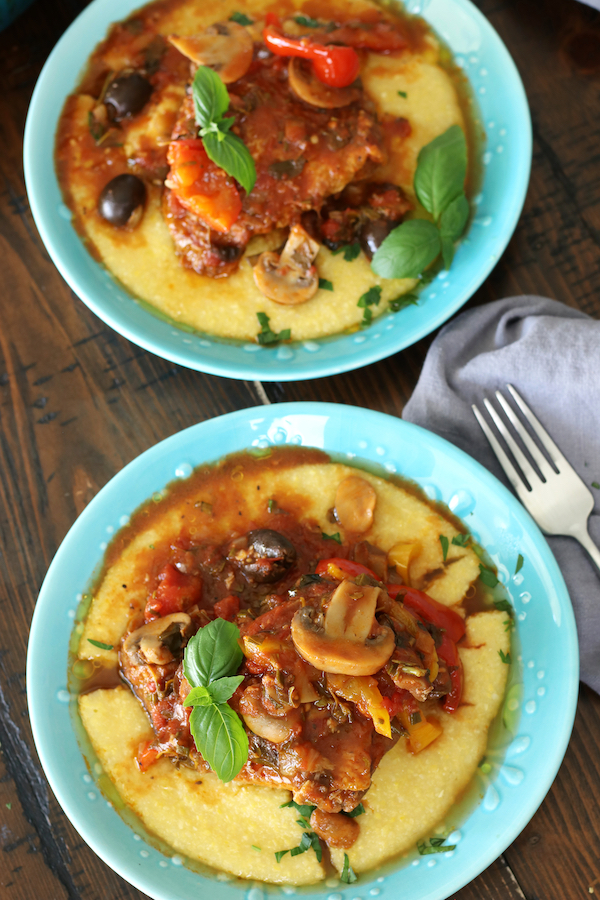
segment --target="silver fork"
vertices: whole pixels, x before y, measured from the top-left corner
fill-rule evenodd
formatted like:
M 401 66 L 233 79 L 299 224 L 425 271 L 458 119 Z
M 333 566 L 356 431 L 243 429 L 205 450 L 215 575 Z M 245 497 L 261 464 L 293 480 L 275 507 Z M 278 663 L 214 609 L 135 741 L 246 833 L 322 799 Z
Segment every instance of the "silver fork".
M 584 548 L 600 570 L 600 551 L 590 538 L 587 527 L 588 518 L 594 506 L 594 496 L 569 463 L 531 410 L 512 385 L 508 383 L 507 387 L 515 402 L 549 456 L 553 466 L 540 450 L 514 411 L 500 391 L 494 392 L 499 404 L 537 467 L 537 471 L 517 443 L 496 410 L 486 397 L 483 402 L 496 428 L 503 438 L 521 470 L 520 475 L 476 405 L 471 405 L 477 420 L 520 500 L 543 531 L 547 534 L 573 536 Z

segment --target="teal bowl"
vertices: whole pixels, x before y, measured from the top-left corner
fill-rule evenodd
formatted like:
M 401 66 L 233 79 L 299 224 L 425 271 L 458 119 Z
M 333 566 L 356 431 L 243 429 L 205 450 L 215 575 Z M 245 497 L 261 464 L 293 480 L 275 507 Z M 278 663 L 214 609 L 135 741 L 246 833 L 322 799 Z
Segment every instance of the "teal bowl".
M 478 106 L 479 127 L 488 136 L 480 150 L 483 175 L 481 190 L 473 200 L 474 214 L 468 231 L 460 243 L 450 271 L 441 273 L 422 291 L 418 305 L 380 317 L 361 332 L 264 348 L 253 342 L 229 341 L 182 330 L 153 314 L 115 281 L 106 269 L 92 258 L 71 224 L 71 214 L 63 202 L 54 167 L 53 147 L 57 123 L 66 96 L 72 92 L 91 52 L 113 21 L 120 20 L 140 5 L 140 0 L 94 0 L 67 30 L 48 59 L 33 94 L 25 131 L 24 160 L 27 190 L 34 219 L 51 258 L 73 291 L 106 323 L 134 343 L 170 361 L 197 370 L 233 378 L 284 381 L 322 377 L 348 371 L 388 357 L 419 340 L 449 319 L 475 292 L 499 260 L 517 224 L 527 191 L 532 151 L 530 114 L 522 83 L 511 56 L 490 23 L 469 0 L 406 0 L 407 11 L 422 15 L 449 47 L 469 82 Z
M 28 703 L 36 746 L 48 780 L 60 804 L 80 835 L 111 868 L 154 900 L 257 900 L 301 894 L 316 900 L 353 900 L 358 897 L 382 900 L 445 900 L 463 887 L 501 855 L 530 820 L 549 789 L 561 763 L 571 733 L 578 693 L 578 646 L 573 612 L 562 576 L 544 537 L 521 505 L 488 471 L 445 440 L 416 426 L 373 411 L 341 405 L 312 403 L 287 403 L 244 410 L 200 423 L 157 444 L 118 473 L 83 511 L 59 549 L 42 586 L 32 624 L 27 663 Z M 514 610 L 516 632 L 505 716 L 511 716 L 512 741 L 500 750 L 487 750 L 485 767 L 478 769 L 476 789 L 482 801 L 470 812 L 463 812 L 448 840 L 456 849 L 428 857 L 416 854 L 362 875 L 354 886 L 335 883 L 296 889 L 243 881 L 213 872 L 195 873 L 174 851 L 161 851 L 140 827 L 131 829 L 103 794 L 94 779 L 102 778 L 102 768 L 92 760 L 87 763 L 76 737 L 70 708 L 77 702 L 67 691 L 68 646 L 78 603 L 99 568 L 108 541 L 139 505 L 175 479 L 188 476 L 192 468 L 236 451 L 286 444 L 316 447 L 356 464 L 360 461 L 416 481 L 432 500 L 441 501 L 464 520 L 494 562 Z

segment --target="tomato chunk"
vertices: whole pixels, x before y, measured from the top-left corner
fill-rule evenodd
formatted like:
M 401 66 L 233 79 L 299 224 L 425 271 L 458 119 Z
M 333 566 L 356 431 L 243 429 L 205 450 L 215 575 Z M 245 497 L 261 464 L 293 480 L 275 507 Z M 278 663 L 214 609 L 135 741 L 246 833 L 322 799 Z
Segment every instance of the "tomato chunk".
M 214 612 L 216 617 L 224 619 L 228 621 L 233 621 L 240 608 L 240 602 L 238 597 L 234 595 L 228 595 L 214 605 Z
M 242 208 L 241 197 L 233 179 L 208 158 L 201 139 L 174 140 L 168 147 L 167 159 L 171 168 L 167 182 L 167 185 L 177 197 L 182 206 L 199 216 L 211 229 L 221 232 L 227 232 L 240 215 Z
M 200 602 L 202 595 L 202 579 L 200 575 L 182 573 L 169 562 L 161 571 L 158 576 L 158 586 L 147 602 L 145 609 L 146 620 L 150 620 L 168 615 L 177 612 L 182 612 Z

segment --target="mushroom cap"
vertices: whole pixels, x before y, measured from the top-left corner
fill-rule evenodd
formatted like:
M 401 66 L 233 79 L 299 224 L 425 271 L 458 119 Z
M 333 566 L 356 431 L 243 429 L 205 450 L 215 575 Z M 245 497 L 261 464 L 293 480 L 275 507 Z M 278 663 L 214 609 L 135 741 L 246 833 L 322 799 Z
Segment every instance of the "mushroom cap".
M 290 58 L 288 69 L 289 85 L 293 92 L 302 100 L 312 106 L 325 109 L 332 109 L 346 106 L 360 99 L 361 93 L 358 88 L 351 86 L 340 88 L 328 86 L 319 80 L 314 73 L 313 67 L 308 61 L 297 58 Z
M 377 499 L 377 494 L 373 486 L 361 476 L 350 475 L 340 482 L 336 491 L 335 500 L 335 514 L 338 521 L 346 531 L 360 534 L 369 530 L 373 523 L 374 511 Z
M 126 637 L 123 643 L 122 650 L 125 655 L 135 654 L 144 662 L 149 664 L 162 665 L 172 662 L 175 658 L 173 651 L 165 641 L 179 631 L 181 636 L 190 633 L 192 624 L 190 616 L 182 612 L 178 612 L 154 620 L 137 629 Z
M 201 34 L 185 36 L 172 35 L 168 37 L 169 42 L 196 65 L 206 65 L 214 69 L 225 84 L 232 83 L 245 75 L 252 61 L 253 55 L 253 40 L 245 27 L 235 22 L 227 21 L 212 24 Z
M 318 290 L 319 282 L 318 273 L 313 261 L 316 257 L 320 248 L 319 243 L 313 240 L 301 225 L 295 223 L 291 228 L 287 241 L 280 256 L 270 251 L 261 254 L 253 270 L 254 280 L 261 293 L 282 305 L 299 305 L 311 299 Z

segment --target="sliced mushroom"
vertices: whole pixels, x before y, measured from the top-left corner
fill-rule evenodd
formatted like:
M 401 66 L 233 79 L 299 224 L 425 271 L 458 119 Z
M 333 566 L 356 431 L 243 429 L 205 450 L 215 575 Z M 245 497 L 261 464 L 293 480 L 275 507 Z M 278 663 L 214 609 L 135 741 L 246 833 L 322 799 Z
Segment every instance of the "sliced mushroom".
M 239 701 L 239 711 L 249 730 L 260 737 L 277 744 L 282 743 L 289 739 L 292 735 L 298 731 L 299 721 L 297 710 L 293 709 L 286 711 L 283 716 L 275 716 L 270 714 L 263 705 L 260 686 L 252 683 L 243 693 Z
M 360 826 L 356 819 L 340 813 L 331 813 L 315 808 L 310 816 L 310 825 L 314 832 L 327 843 L 329 847 L 347 849 L 355 843 L 360 833 Z
M 211 24 L 202 34 L 186 36 L 170 35 L 167 40 L 196 65 L 206 65 L 214 69 L 225 84 L 232 83 L 245 75 L 249 68 L 253 57 L 253 41 L 247 29 L 238 23 L 228 21 Z
M 358 88 L 351 86 L 342 88 L 330 87 L 319 80 L 314 73 L 312 65 L 308 61 L 297 58 L 291 58 L 288 67 L 288 74 L 290 87 L 297 96 L 308 104 L 320 108 L 332 109 L 346 106 L 360 99 L 361 93 Z
M 255 283 L 261 292 L 272 300 L 282 305 L 299 305 L 311 299 L 318 290 L 319 282 L 317 269 L 313 262 L 320 248 L 319 243 L 313 240 L 300 224 L 296 224 L 291 227 L 289 236 L 280 256 L 273 252 L 265 252 L 261 254 L 253 271 Z
M 380 588 L 365 585 L 360 587 L 348 580 L 343 580 L 332 595 L 325 617 L 314 608 L 306 607 L 295 613 L 291 625 L 292 640 L 299 654 L 318 670 L 336 674 L 357 675 L 372 675 L 385 665 L 393 652 L 395 644 L 394 631 L 387 626 L 381 626 L 374 617 Z
M 190 635 L 192 622 L 189 615 L 179 612 L 157 619 L 141 627 L 128 635 L 123 644 L 122 651 L 127 656 L 136 655 L 142 663 L 165 665 L 175 660 L 176 656 L 183 645 L 184 638 Z
M 351 475 L 341 481 L 337 489 L 335 497 L 335 514 L 337 520 L 345 530 L 359 534 L 367 531 L 372 525 L 377 496 L 375 489 L 369 482 L 358 476 Z

